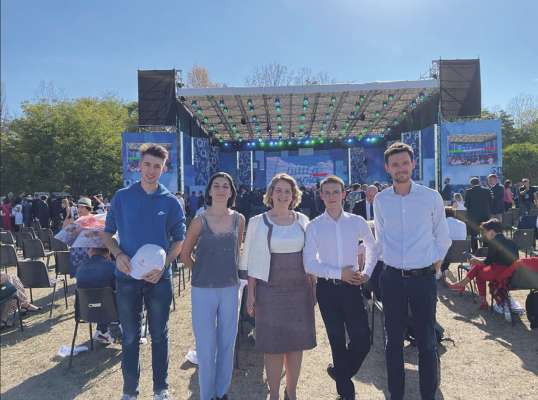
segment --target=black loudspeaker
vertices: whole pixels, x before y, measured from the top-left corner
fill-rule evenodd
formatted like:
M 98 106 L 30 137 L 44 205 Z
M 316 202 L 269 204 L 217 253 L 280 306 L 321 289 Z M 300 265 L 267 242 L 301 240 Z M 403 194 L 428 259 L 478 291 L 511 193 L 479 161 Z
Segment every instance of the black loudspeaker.
M 150 70 L 142 71 L 138 70 L 138 95 L 139 117 L 139 125 L 144 126 L 152 125 L 167 126 L 176 126 L 176 94 L 175 90 L 176 70 Z
M 439 64 L 440 92 L 441 111 L 443 118 L 480 116 L 481 112 L 481 91 L 480 62 L 479 58 L 472 60 L 440 60 Z

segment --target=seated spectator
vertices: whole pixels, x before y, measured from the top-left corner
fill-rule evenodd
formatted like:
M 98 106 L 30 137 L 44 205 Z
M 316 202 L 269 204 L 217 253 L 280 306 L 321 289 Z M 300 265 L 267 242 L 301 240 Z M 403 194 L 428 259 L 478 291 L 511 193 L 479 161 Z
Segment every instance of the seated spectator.
M 471 280 L 476 278 L 476 282 L 481 301 L 480 309 L 488 309 L 486 297 L 486 281 L 496 281 L 505 270 L 513 264 L 519 257 L 519 250 L 516 244 L 512 240 L 508 239 L 503 235 L 501 222 L 497 219 L 493 218 L 481 224 L 483 236 L 488 242 L 488 253 L 487 257 L 471 257 L 470 262 L 472 267 L 465 278 L 458 282 L 447 285 L 452 289 L 459 292 L 463 292 L 466 286 Z
M 22 313 L 40 310 L 41 308 L 32 304 L 29 299 L 26 293 L 23 285 L 17 276 L 1 272 L 0 273 L 0 285 L 3 286 L 9 284 L 16 288 L 16 296 L 19 300 L 21 311 Z M 17 303 L 15 298 L 0 305 L 0 328 L 4 328 L 12 326 L 14 322 L 9 320 L 11 316 L 17 308 Z
M 95 241 L 88 250 L 89 259 L 78 268 L 76 274 L 77 288 L 97 288 L 110 287 L 115 288 L 115 279 L 114 277 L 115 265 L 110 259 L 109 251 L 97 237 Z M 94 337 L 96 341 L 106 344 L 110 344 L 114 342 L 108 328 L 108 324 L 97 324 L 97 328 Z
M 452 206 L 455 210 L 466 210 L 466 208 L 464 204 L 464 200 L 462 194 L 460 193 L 454 193 L 453 197 Z
M 449 235 L 451 240 L 465 240 L 467 237 L 467 229 L 465 223 L 455 218 L 455 213 L 453 207 L 445 207 L 445 214 L 449 230 Z M 443 261 L 441 268 L 442 277 L 445 278 L 446 272 L 451 264 L 446 261 Z

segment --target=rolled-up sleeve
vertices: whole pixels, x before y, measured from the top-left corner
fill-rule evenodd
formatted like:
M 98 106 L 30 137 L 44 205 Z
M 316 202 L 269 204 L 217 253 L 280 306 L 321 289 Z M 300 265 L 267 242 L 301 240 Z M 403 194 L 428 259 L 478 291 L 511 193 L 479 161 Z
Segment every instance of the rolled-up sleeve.
M 306 272 L 322 278 L 331 279 L 341 279 L 342 270 L 341 267 L 334 266 L 327 263 L 321 262 L 318 252 L 319 245 L 317 240 L 315 223 L 310 222 L 306 229 L 306 236 L 305 245 L 303 251 L 303 260 Z
M 433 225 L 433 234 L 435 250 L 435 261 L 443 260 L 447 253 L 452 243 L 450 236 L 445 214 L 443 201 L 441 196 L 438 193 L 434 192 L 434 202 Z

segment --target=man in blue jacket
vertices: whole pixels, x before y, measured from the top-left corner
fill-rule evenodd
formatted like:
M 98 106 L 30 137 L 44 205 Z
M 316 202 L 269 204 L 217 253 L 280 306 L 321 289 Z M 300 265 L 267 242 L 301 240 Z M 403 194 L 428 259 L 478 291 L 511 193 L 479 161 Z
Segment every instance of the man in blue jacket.
M 152 348 L 152 359 L 154 400 L 169 400 L 168 385 L 168 317 L 173 294 L 172 289 L 170 264 L 180 253 L 185 234 L 185 218 L 179 202 L 175 196 L 159 183 L 159 178 L 164 171 L 169 152 L 161 145 L 146 144 L 140 147 L 141 157 L 140 166 L 141 180 L 117 192 L 112 200 L 111 207 L 107 215 L 104 239 L 107 246 L 116 260 L 117 305 L 123 332 L 122 337 L 122 370 L 124 382 L 122 400 L 138 399 L 140 367 L 139 360 L 139 342 L 141 334 L 142 304 L 146 306 L 149 320 Z M 154 244 L 163 248 L 167 253 L 164 269 L 156 268 L 138 280 L 131 277 L 131 259 L 140 247 L 146 244 Z M 119 243 L 112 237 L 117 231 L 119 236 Z

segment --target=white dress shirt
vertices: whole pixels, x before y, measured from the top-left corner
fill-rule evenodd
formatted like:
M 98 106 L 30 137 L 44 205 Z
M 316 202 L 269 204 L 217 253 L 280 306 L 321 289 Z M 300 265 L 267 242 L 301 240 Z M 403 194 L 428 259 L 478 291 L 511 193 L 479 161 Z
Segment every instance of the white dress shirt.
M 450 240 L 465 240 L 467 237 L 467 228 L 465 223 L 457 219 L 449 216 L 446 220 L 448 225 Z
M 450 238 L 444 210 L 444 206 L 442 198 L 438 192 L 424 186 L 412 182 L 410 192 L 404 196 L 397 194 L 391 186 L 378 194 L 374 200 L 374 214 L 376 237 L 378 244 L 378 250 L 382 255 L 386 265 L 405 270 L 424 268 L 444 258 L 452 242 Z
M 309 273 L 327 279 L 341 279 L 342 269 L 347 266 L 353 266 L 356 271 L 358 268 L 359 241 L 362 240 L 366 248 L 366 259 L 364 273 L 370 277 L 377 261 L 377 250 L 375 240 L 364 218 L 353 214 L 342 211 L 341 215 L 336 221 L 326 212 L 309 223 L 306 229 L 306 240 L 303 255 L 305 270 Z

